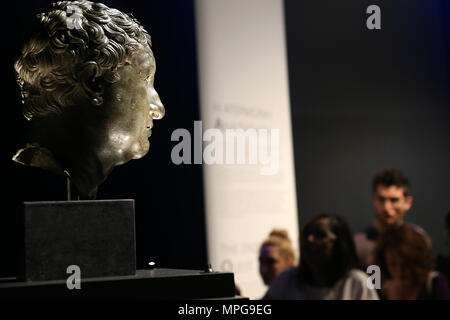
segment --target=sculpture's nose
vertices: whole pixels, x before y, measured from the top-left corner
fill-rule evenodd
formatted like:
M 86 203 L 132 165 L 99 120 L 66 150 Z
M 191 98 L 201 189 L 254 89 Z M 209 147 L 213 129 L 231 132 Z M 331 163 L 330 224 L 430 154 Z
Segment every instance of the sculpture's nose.
M 154 119 L 158 120 L 163 118 L 165 114 L 165 109 L 160 99 L 158 94 L 154 88 L 149 88 L 150 94 L 150 113 L 153 119 Z

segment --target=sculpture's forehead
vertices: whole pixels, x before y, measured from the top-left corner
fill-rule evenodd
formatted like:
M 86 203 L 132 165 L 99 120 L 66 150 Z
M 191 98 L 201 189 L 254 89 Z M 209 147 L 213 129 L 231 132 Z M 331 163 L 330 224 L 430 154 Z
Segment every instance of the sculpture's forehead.
M 151 50 L 149 46 L 144 46 L 146 47 L 141 47 L 136 50 L 131 56 L 130 63 L 134 66 L 142 69 L 146 71 L 152 71 L 155 67 L 155 61 L 152 50 Z

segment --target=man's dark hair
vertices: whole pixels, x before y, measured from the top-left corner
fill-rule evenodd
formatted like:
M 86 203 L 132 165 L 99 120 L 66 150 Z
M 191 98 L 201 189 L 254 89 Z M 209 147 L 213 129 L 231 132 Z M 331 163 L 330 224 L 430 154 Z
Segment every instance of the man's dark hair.
M 354 269 L 360 269 L 360 265 L 357 256 L 355 248 L 353 236 L 349 226 L 342 216 L 335 214 L 330 214 L 324 213 L 315 217 L 306 224 L 303 229 L 301 235 L 301 247 L 306 243 L 309 231 L 316 221 L 323 219 L 328 219 L 331 232 L 335 234 L 336 238 L 334 242 L 333 251 L 329 263 L 332 267 L 327 281 L 327 286 L 331 287 L 351 270 Z M 311 283 L 313 278 L 311 269 L 305 261 L 304 255 L 302 252 L 300 259 L 300 271 L 299 275 L 301 280 Z
M 406 197 L 411 195 L 411 184 L 409 180 L 399 169 L 391 168 L 389 169 L 384 169 L 376 174 L 373 179 L 372 184 L 372 191 L 375 193 L 378 186 L 382 186 L 386 187 L 395 186 L 403 189 L 405 198 Z

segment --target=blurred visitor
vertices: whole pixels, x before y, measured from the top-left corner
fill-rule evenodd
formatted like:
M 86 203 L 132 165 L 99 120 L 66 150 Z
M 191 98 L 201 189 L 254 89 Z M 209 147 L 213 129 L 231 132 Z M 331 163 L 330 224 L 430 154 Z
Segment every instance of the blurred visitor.
M 427 240 L 421 232 L 418 232 L 416 228 L 407 224 L 393 226 L 387 229 L 380 238 L 375 251 L 375 264 L 379 266 L 382 273 L 382 286 L 379 294 L 382 299 L 395 300 L 424 300 L 439 299 L 445 300 L 450 299 L 450 292 L 448 286 L 447 278 L 442 274 L 434 270 L 434 259 L 432 250 Z
M 408 178 L 398 169 L 384 169 L 375 175 L 372 182 L 372 203 L 375 213 L 375 218 L 372 224 L 364 229 L 362 232 L 356 234 L 354 238 L 355 240 L 356 251 L 360 261 L 364 267 L 366 267 L 373 264 L 374 256 L 374 249 L 379 236 L 390 226 L 404 224 L 403 220 L 406 212 L 409 211 L 413 203 L 413 198 L 411 194 L 411 184 Z M 418 231 L 424 234 L 431 247 L 431 241 L 424 230 L 417 226 L 413 225 Z
M 295 255 L 293 247 L 287 231 L 285 230 L 274 229 L 266 240 L 265 239 L 261 246 L 259 256 L 259 268 L 261 277 L 266 285 L 270 286 L 275 279 L 285 270 L 295 265 Z
M 352 234 L 345 220 L 340 216 L 332 214 L 323 214 L 314 218 L 305 225 L 301 233 L 301 250 L 300 265 L 287 270 L 274 281 L 266 294 L 265 299 L 301 299 L 322 300 L 326 299 L 339 300 L 357 300 L 361 299 L 378 300 L 376 289 L 369 289 L 367 283 L 368 275 L 357 268 L 359 265 L 355 250 Z

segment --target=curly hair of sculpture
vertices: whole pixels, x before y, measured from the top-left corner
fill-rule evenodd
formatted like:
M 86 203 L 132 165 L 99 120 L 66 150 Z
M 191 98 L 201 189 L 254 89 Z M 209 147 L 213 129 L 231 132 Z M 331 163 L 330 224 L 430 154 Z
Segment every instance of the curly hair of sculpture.
M 154 87 L 155 61 L 151 47 L 151 36 L 132 15 L 110 8 L 103 4 L 86 1 L 63 1 L 52 4 L 50 10 L 35 16 L 26 35 L 22 51 L 14 65 L 22 96 L 23 114 L 30 123 L 26 143 L 14 156 L 12 160 L 25 165 L 37 167 L 68 177 L 74 199 L 95 199 L 98 185 L 103 182 L 114 167 L 130 160 L 143 157 L 149 150 L 149 139 L 154 120 L 164 117 L 165 110 Z

